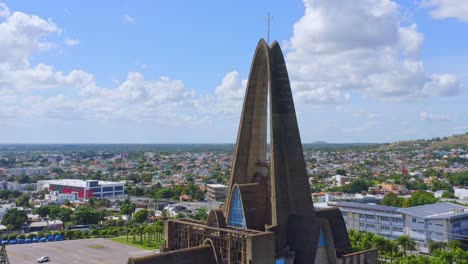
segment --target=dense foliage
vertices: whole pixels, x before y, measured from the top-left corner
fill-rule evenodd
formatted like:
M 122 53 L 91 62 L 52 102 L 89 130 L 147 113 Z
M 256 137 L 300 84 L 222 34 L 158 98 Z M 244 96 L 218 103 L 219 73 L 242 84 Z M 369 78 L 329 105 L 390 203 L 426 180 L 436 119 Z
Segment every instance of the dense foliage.
M 388 262 L 398 264 L 443 264 L 447 263 L 458 264 L 468 264 L 468 251 L 462 250 L 460 241 L 451 241 L 448 245 L 444 243 L 432 243 L 431 252 L 431 256 L 411 254 L 417 250 L 417 244 L 407 236 L 402 236 L 394 240 L 389 240 L 375 234 L 362 231 L 349 230 L 349 237 L 353 250 L 358 251 L 366 250 L 374 248 L 378 250 L 381 262 Z

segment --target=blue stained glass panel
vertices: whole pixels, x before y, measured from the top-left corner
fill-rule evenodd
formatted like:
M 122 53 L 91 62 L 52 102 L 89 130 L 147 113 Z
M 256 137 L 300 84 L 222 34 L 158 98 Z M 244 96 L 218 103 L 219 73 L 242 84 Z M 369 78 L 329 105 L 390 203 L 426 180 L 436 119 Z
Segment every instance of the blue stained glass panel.
M 239 227 L 242 228 L 246 228 L 246 226 L 244 216 L 243 206 L 242 204 L 240 192 L 238 188 L 234 188 L 234 190 L 232 196 L 230 211 L 228 223 L 229 226 Z
M 320 230 L 319 246 L 320 247 L 325 247 L 326 245 L 326 241 L 323 231 L 323 229 Z

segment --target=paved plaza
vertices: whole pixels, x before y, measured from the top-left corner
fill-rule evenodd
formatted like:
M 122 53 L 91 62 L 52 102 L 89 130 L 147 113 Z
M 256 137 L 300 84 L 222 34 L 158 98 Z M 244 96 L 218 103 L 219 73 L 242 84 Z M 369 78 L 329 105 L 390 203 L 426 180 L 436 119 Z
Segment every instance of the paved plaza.
M 126 245 L 116 242 L 100 238 L 95 239 L 88 239 L 41 243 L 14 245 L 6 246 L 10 263 L 15 264 L 37 263 L 37 259 L 42 256 L 48 256 L 50 259 L 49 263 L 66 264 L 80 263 L 99 264 L 126 264 L 129 256 L 137 256 L 149 254 L 151 251 L 146 250 Z

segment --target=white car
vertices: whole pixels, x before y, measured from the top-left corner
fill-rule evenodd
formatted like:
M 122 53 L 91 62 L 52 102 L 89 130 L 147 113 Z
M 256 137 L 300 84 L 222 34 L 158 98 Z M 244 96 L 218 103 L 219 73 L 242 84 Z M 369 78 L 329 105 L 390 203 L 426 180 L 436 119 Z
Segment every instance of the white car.
M 49 257 L 45 256 L 43 256 L 38 259 L 38 263 L 48 262 L 49 261 Z

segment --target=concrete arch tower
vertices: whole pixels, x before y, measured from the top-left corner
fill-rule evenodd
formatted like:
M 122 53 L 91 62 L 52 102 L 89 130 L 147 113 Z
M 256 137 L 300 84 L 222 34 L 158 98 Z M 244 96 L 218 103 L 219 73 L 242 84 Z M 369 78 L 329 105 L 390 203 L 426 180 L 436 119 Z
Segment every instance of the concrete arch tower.
M 247 228 L 274 231 L 276 252 L 292 250 L 296 255 L 296 259 L 314 259 L 321 227 L 321 222 L 315 215 L 303 153 L 290 83 L 286 66 L 280 46 L 276 41 L 269 46 L 262 38 L 257 45 L 247 85 L 242 114 L 238 134 L 225 209 L 224 208 L 228 226 L 233 210 L 233 190 L 242 190 L 242 185 L 249 185 L 252 192 L 241 193 L 245 211 L 249 212 L 245 220 Z M 268 118 L 270 126 L 270 147 L 269 154 L 270 160 L 266 160 L 267 154 L 267 130 Z M 256 200 L 245 203 L 248 193 L 257 193 Z M 297 238 L 298 233 L 302 236 L 309 234 L 306 239 Z M 270 117 L 266 108 L 270 109 Z M 234 185 L 240 188 L 234 189 Z
M 257 45 L 248 80 L 224 209 L 211 210 L 207 223 L 190 219 L 172 219 L 165 221 L 165 245 L 160 250 L 164 253 L 138 258 L 129 258 L 129 264 L 147 264 L 151 263 L 178 264 L 196 264 L 200 263 L 215 264 L 299 264 L 322 263 L 334 264 L 377 263 L 377 254 L 375 250 L 353 253 L 351 247 L 343 217 L 337 208 L 315 211 L 313 205 L 288 73 L 280 46 L 276 41 L 269 45 L 262 39 Z M 270 127 L 270 143 L 267 136 L 268 123 Z

